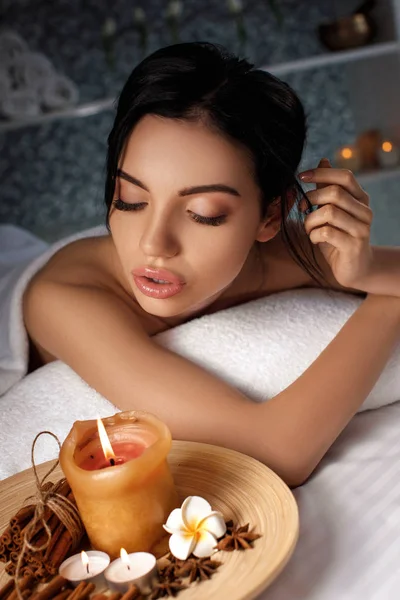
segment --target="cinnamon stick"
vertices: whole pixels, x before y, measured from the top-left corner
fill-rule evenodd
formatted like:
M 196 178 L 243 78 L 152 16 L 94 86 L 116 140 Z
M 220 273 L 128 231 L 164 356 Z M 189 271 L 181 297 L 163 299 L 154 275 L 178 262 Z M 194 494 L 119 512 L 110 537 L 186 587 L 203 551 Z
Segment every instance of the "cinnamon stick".
M 5 572 L 9 575 L 13 577 L 15 574 L 16 566 L 14 563 L 10 562 L 8 562 L 5 567 Z
M 33 588 L 35 584 L 35 580 L 33 576 L 32 575 L 28 575 L 19 581 L 19 589 L 21 593 L 25 591 L 26 590 L 30 592 L 31 594 Z M 16 600 L 18 599 L 18 595 L 16 587 L 15 588 L 11 594 L 7 599 L 8 600 Z
M 66 589 L 52 598 L 52 600 L 65 600 L 69 597 L 71 593 L 71 589 Z
M 24 577 L 31 575 L 36 578 L 35 571 L 32 567 L 26 565 L 21 568 L 21 576 Z
M 51 600 L 56 594 L 60 592 L 67 583 L 66 579 L 59 575 L 58 575 L 42 590 L 40 592 L 36 592 L 31 598 L 31 600 Z
M 42 566 L 38 568 L 35 572 L 35 576 L 38 581 L 43 582 L 47 582 L 51 577 L 51 576 L 43 565 Z
M 6 600 L 12 592 L 14 588 L 15 584 L 14 580 L 10 579 L 0 591 L 0 600 Z
M 35 506 L 33 504 L 23 507 L 17 512 L 15 516 L 11 518 L 10 523 L 11 530 L 14 532 L 18 532 L 25 527 L 27 523 L 31 520 L 34 514 L 35 510 Z
M 91 600 L 121 600 L 122 594 L 118 592 L 114 592 L 108 596 L 102 593 L 97 594 L 93 596 L 92 596 Z
M 53 549 L 52 553 L 45 565 L 47 570 L 51 574 L 55 574 L 59 567 L 70 551 L 72 547 L 72 541 L 71 536 L 68 530 L 64 528 L 63 532 L 59 538 Z
M 0 543 L 6 545 L 10 544 L 12 541 L 12 533 L 11 526 L 9 525 L 2 534 L 0 538 Z
M 0 547 L 0 562 L 4 562 L 5 563 L 9 561 L 10 560 L 9 555 L 10 555 L 10 551 L 7 549 L 5 548 L 1 549 Z
M 75 588 L 75 589 L 72 593 L 68 598 L 68 600 L 86 600 L 95 589 L 95 584 L 83 581 Z
M 50 557 L 58 541 L 63 533 L 66 529 L 64 525 L 57 519 L 58 522 L 56 526 L 52 531 L 52 533 L 50 541 L 43 558 L 44 562 L 46 562 Z

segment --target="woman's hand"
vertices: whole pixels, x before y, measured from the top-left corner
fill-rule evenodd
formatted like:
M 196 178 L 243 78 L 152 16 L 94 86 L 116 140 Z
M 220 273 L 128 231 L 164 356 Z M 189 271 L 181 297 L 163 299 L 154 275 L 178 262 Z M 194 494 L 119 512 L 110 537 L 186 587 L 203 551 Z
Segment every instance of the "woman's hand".
M 370 244 L 370 232 L 373 214 L 369 206 L 369 197 L 359 184 L 350 170 L 332 168 L 328 159 L 322 159 L 317 168 L 300 174 L 299 178 L 306 183 L 316 183 L 316 189 L 306 193 L 309 200 L 319 210 L 305 211 L 306 216 L 304 222 L 306 232 L 309 236 L 311 242 L 318 245 L 336 280 L 341 286 L 357 289 L 363 289 L 360 285 L 367 280 L 372 269 L 373 257 L 373 249 Z

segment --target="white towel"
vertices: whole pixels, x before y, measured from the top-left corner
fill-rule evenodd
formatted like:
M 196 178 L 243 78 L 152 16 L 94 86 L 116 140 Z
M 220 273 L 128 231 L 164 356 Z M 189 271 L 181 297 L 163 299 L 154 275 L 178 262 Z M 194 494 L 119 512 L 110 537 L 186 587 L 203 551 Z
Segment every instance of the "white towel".
M 79 96 L 78 88 L 68 77 L 60 75 L 55 75 L 47 81 L 42 92 L 42 104 L 46 110 L 56 110 L 65 108 L 73 105 L 77 103 Z
M 335 336 L 346 321 L 363 301 L 358 297 L 342 293 L 314 289 L 292 290 L 264 298 L 196 319 L 156 336 L 159 343 L 201 365 L 240 389 L 251 398 L 261 401 L 272 397 L 284 389 L 303 373 Z M 1 343 L 0 364 L 0 395 L 8 389 L 26 373 L 27 361 L 27 340 L 22 317 L 22 295 L 29 280 L 54 252 L 73 239 L 90 235 L 105 234 L 105 228 L 96 228 L 63 240 L 52 246 L 23 270 L 20 263 L 5 280 L 5 284 L 0 280 L 0 339 Z M 400 399 L 400 343 L 377 383 L 360 410 L 379 407 Z

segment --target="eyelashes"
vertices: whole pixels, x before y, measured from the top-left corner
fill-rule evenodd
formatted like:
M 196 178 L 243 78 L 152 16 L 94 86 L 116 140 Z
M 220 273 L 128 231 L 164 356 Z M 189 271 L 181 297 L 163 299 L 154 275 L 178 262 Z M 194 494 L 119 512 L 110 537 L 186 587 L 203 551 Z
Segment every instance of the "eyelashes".
M 225 222 L 226 221 L 226 217 L 225 215 L 221 215 L 216 217 L 205 217 L 197 214 L 190 211 L 188 211 L 191 216 L 192 219 L 196 222 L 202 224 L 214 226 L 218 226 Z
M 193 220 L 198 223 L 211 226 L 218 226 L 222 224 L 226 221 L 226 215 L 221 215 L 214 217 L 206 217 L 198 214 L 188 210 L 188 212 Z M 121 211 L 132 212 L 139 211 L 143 209 L 147 204 L 146 202 L 138 203 L 125 203 L 122 199 L 118 198 L 113 201 L 114 208 Z
M 114 207 L 118 210 L 123 211 L 137 211 L 142 209 L 145 207 L 147 203 L 127 203 L 122 200 L 123 199 L 118 198 L 113 201 L 113 203 Z

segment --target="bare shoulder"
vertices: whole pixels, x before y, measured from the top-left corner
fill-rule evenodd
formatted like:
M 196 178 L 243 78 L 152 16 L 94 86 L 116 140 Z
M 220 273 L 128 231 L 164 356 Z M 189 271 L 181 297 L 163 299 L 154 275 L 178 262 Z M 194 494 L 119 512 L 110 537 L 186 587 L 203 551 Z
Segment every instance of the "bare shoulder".
M 78 240 L 60 249 L 34 277 L 25 291 L 23 302 L 23 309 L 25 324 L 30 341 L 30 370 L 59 358 L 69 355 L 71 345 L 77 344 L 71 329 L 79 329 L 81 337 L 89 351 L 94 339 L 98 344 L 98 335 L 93 336 L 94 321 L 98 322 L 97 330 L 112 331 L 119 330 L 120 324 L 125 322 L 134 336 L 141 335 L 154 335 L 153 329 L 157 326 L 143 315 L 135 299 L 124 287 L 120 264 L 117 259 L 111 238 L 104 236 Z
M 111 286 L 117 284 L 120 274 L 116 271 L 119 262 L 115 260 L 115 251 L 110 236 L 100 236 L 80 239 L 68 244 L 57 251 L 35 276 L 32 281 L 33 286 L 38 280 L 63 284 L 80 285 L 86 285 Z

